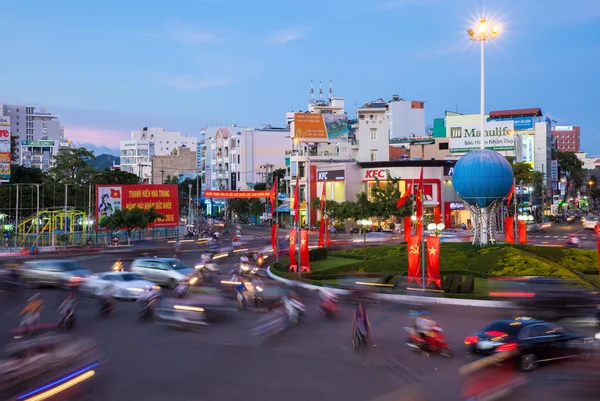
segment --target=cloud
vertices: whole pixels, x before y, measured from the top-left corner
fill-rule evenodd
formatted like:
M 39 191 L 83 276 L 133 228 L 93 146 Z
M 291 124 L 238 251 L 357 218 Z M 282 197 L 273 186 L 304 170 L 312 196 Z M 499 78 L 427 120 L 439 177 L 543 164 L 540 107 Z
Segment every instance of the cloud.
M 214 41 L 216 38 L 214 34 L 201 29 L 193 25 L 180 21 L 173 20 L 168 22 L 163 32 L 142 34 L 143 37 L 159 38 L 163 38 L 191 45 L 210 42 Z
M 288 43 L 302 39 L 306 34 L 304 28 L 291 28 L 286 30 L 275 32 L 268 37 L 267 42 L 276 45 L 284 45 Z
M 95 144 L 100 146 L 108 144 L 119 144 L 120 141 L 128 138 L 130 134 L 128 129 L 117 129 L 96 127 L 92 126 L 74 125 L 66 125 L 64 128 L 65 134 L 65 138 L 73 142 L 78 143 L 82 142 Z
M 196 91 L 207 88 L 230 85 L 231 81 L 225 78 L 207 79 L 198 79 L 188 75 L 177 75 L 175 76 L 169 77 L 161 81 L 162 84 L 174 90 L 191 92 L 192 91 Z

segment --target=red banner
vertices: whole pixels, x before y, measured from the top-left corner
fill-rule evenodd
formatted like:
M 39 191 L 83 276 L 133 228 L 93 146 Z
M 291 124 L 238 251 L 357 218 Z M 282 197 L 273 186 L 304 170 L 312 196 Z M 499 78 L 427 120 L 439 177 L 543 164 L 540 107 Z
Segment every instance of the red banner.
M 512 216 L 507 216 L 505 220 L 505 224 L 506 242 L 511 244 L 515 244 L 514 231 L 514 217 Z
M 522 220 L 518 220 L 518 239 L 520 244 L 527 244 L 527 236 L 526 225 L 526 221 Z
M 272 215 L 275 215 L 276 202 L 277 194 L 277 177 L 275 177 L 273 184 L 272 191 L 271 189 L 270 195 L 271 207 L 271 211 Z
M 410 235 L 411 237 L 412 224 L 412 220 L 410 216 L 403 218 L 404 228 L 404 240 L 407 244 L 409 240 Z
M 597 241 L 598 255 L 598 263 L 599 277 L 600 279 L 600 240 Z
M 434 210 L 434 223 L 437 224 L 441 223 L 442 222 L 441 215 L 441 211 L 440 207 L 435 207 Z
M 204 190 L 204 198 L 250 198 L 254 199 L 259 198 L 271 198 L 271 191 L 267 190 L 253 191 L 244 191 L 222 190 Z
M 321 220 L 319 228 L 319 232 L 318 247 L 324 247 L 324 240 L 325 224 L 325 220 Z
M 329 226 L 330 220 L 331 219 L 327 218 L 325 220 L 325 227 L 326 243 L 327 247 L 329 247 L 333 244 L 332 243 L 330 236 L 330 231 Z
M 107 219 L 118 210 L 123 209 L 131 209 L 136 207 L 147 210 L 153 207 L 159 213 L 164 215 L 164 218 L 160 219 L 153 223 L 148 225 L 148 228 L 169 227 L 177 227 L 179 223 L 178 190 L 178 186 L 174 184 L 137 184 L 133 185 L 96 185 L 96 191 L 97 207 L 96 211 L 97 227 L 97 231 L 104 231 L 108 230 L 105 226 Z
M 439 261 L 440 255 L 440 238 L 433 236 L 429 236 L 426 238 L 427 248 L 427 258 L 428 262 L 427 277 L 427 286 L 433 281 L 441 290 L 441 282 Z
M 301 232 L 300 256 L 301 272 L 306 270 L 309 274 L 310 272 L 309 247 L 309 230 L 304 230 L 304 228 Z
M 299 219 L 299 207 L 300 203 L 299 196 L 299 172 L 296 177 L 296 184 L 295 188 L 293 205 L 294 215 L 294 222 L 295 224 L 299 224 L 300 220 Z
M 277 237 L 277 224 L 272 224 L 271 231 L 271 243 L 274 254 L 277 255 L 279 252 Z
M 297 271 L 298 265 L 296 258 L 295 251 L 296 253 L 296 248 L 297 230 L 292 230 L 290 231 L 289 242 L 289 253 L 290 265 L 289 270 L 292 271 Z
M 420 285 L 421 284 L 420 267 L 420 254 L 421 242 L 419 236 L 410 236 L 409 239 L 407 248 L 408 252 L 408 283 L 415 281 Z

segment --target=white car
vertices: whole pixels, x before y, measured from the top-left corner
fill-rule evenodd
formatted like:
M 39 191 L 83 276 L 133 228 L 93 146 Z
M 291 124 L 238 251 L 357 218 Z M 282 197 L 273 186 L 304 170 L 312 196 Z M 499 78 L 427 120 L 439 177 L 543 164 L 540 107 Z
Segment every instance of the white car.
M 587 216 L 585 219 L 585 221 L 583 223 L 584 228 L 587 229 L 594 229 L 599 220 L 598 216 Z
M 109 272 L 92 275 L 88 277 L 82 285 L 82 291 L 92 296 L 98 296 L 107 285 L 112 285 L 115 293 L 115 297 L 119 299 L 129 299 L 133 300 L 137 299 L 146 288 L 152 287 L 156 289 L 160 289 L 156 284 L 144 279 L 140 276 L 130 272 Z

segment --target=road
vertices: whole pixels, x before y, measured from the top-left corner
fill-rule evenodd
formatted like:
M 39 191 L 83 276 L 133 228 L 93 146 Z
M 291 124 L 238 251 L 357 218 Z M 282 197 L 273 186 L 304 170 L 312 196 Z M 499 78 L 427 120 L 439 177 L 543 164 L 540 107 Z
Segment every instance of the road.
M 77 333 L 99 339 L 103 351 L 107 356 L 111 378 L 106 398 L 112 401 L 142 399 L 146 401 L 237 400 L 257 401 L 284 399 L 291 401 L 308 400 L 374 400 L 418 386 L 429 396 L 428 401 L 458 400 L 463 381 L 458 374 L 459 367 L 469 362 L 462 352 L 464 337 L 480 328 L 489 321 L 511 313 L 502 310 L 448 306 L 439 306 L 431 311 L 432 317 L 443 327 L 456 356 L 451 361 L 435 357 L 428 359 L 407 349 L 403 327 L 408 323 L 408 306 L 387 304 L 369 306 L 368 311 L 373 329 L 373 338 L 368 352 L 362 357 L 353 352 L 351 345 L 351 318 L 354 307 L 342 304 L 342 320 L 327 321 L 316 312 L 316 294 L 302 294 L 308 310 L 308 324 L 288 333 L 281 342 L 271 345 L 257 344 L 249 333 L 262 314 L 258 312 L 231 312 L 225 320 L 196 331 L 179 331 L 150 323 L 142 324 L 137 321 L 137 305 L 132 302 L 119 302 L 114 314 L 104 319 L 96 318 L 98 304 L 92 299 L 83 299 L 78 312 Z M 36 290 L 42 293 L 47 306 L 42 320 L 55 321 L 55 310 L 65 293 L 58 289 L 28 290 L 18 300 L 0 293 L 0 331 L 6 333 L 19 323 L 18 310 L 26 298 Z M 113 261 L 105 255 L 87 255 L 73 258 L 83 266 L 95 272 L 105 271 Z M 536 381 L 530 389 L 548 400 L 555 400 L 545 390 L 553 378 L 551 368 L 535 372 Z M 198 260 L 201 251 L 194 245 L 188 245 L 181 255 L 182 262 L 191 264 Z M 239 255 L 232 255 L 219 261 L 222 272 L 228 271 Z M 261 246 L 262 239 L 254 239 L 249 246 Z M 8 341 L 10 337 L 2 336 L 2 341 Z
M 574 234 L 580 241 L 582 248 L 589 249 L 596 249 L 597 236 L 593 230 L 584 228 L 580 221 L 577 221 L 572 224 L 563 223 L 553 224 L 546 228 L 541 228 L 536 232 L 532 233 L 528 233 L 528 242 L 535 245 L 558 246 L 565 246 L 570 235 Z

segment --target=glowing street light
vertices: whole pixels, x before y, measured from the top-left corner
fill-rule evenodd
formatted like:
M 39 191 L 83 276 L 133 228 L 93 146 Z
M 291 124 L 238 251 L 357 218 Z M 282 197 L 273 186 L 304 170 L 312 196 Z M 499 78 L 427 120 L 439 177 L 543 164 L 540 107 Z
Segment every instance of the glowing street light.
M 484 135 L 485 131 L 485 90 L 484 67 L 484 45 L 485 41 L 495 39 L 500 31 L 500 27 L 494 27 L 490 32 L 488 29 L 488 22 L 485 18 L 481 18 L 476 29 L 471 29 L 467 30 L 470 40 L 474 41 L 478 41 L 482 44 L 480 45 L 481 53 L 481 70 L 480 93 L 480 112 L 481 114 L 480 127 L 481 137 L 480 135 L 481 149 L 485 149 L 485 139 Z
M 445 228 L 445 225 L 442 223 L 434 224 L 436 223 L 429 223 L 427 227 L 428 229 L 434 236 L 439 237 L 440 237 L 442 232 Z
M 371 227 L 373 223 L 372 220 L 364 219 L 360 220 L 358 220 L 357 223 L 362 226 L 363 230 L 364 238 L 364 259 L 366 262 L 366 239 L 367 227 Z

